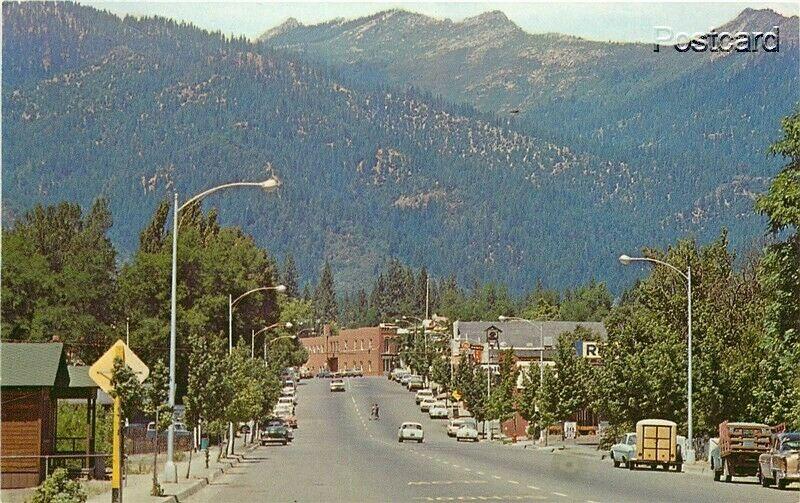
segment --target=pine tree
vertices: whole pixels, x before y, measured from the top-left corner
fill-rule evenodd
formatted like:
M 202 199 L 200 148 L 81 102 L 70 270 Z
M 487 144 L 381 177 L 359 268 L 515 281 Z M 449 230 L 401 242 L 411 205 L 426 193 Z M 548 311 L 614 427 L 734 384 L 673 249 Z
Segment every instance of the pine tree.
M 285 257 L 281 273 L 281 283 L 286 286 L 286 295 L 292 298 L 297 298 L 300 293 L 298 283 L 298 275 L 295 261 L 292 254 L 288 253 Z
M 320 319 L 322 323 L 328 323 L 337 321 L 338 317 L 338 306 L 335 293 L 334 280 L 330 264 L 326 261 L 321 274 L 320 279 L 314 294 L 314 305 L 316 316 Z

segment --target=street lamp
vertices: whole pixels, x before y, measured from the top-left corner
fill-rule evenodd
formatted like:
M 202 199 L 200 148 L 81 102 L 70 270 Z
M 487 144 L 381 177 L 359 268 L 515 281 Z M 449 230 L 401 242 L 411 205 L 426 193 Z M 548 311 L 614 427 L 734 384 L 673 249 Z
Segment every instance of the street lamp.
M 693 445 L 692 393 L 693 395 L 692 372 L 692 282 L 691 266 L 687 264 L 687 269 L 685 273 L 673 265 L 657 259 L 646 257 L 632 257 L 623 254 L 619 258 L 620 263 L 627 266 L 634 262 L 648 262 L 666 266 L 679 274 L 687 283 L 687 300 L 688 334 L 688 370 L 687 413 L 688 417 L 687 420 L 688 425 L 687 440 L 688 446 L 685 459 L 686 463 L 693 463 L 695 460 L 695 453 Z
M 233 348 L 233 309 L 236 304 L 243 299 L 251 294 L 263 291 L 273 290 L 279 292 L 286 292 L 286 285 L 278 285 L 276 286 L 260 287 L 254 288 L 240 295 L 235 299 L 233 299 L 231 294 L 229 294 L 229 307 L 228 311 L 229 317 L 229 356 L 232 352 Z M 234 454 L 234 444 L 233 440 L 234 430 L 234 426 L 232 422 L 229 422 L 229 439 L 227 451 L 230 457 Z
M 176 377 L 175 373 L 176 361 L 176 314 L 177 292 L 177 253 L 178 231 L 178 215 L 180 211 L 195 202 L 212 193 L 226 188 L 243 187 L 258 187 L 267 191 L 278 188 L 282 183 L 277 179 L 273 177 L 261 182 L 235 182 L 220 185 L 200 193 L 189 199 L 182 205 L 178 207 L 178 193 L 174 192 L 173 219 L 173 233 L 171 275 L 171 308 L 170 331 L 169 376 L 169 394 L 168 401 L 170 408 L 174 412 L 176 388 Z M 177 469 L 174 463 L 174 415 L 167 432 L 167 457 L 164 469 L 164 477 L 165 481 L 177 483 Z
M 277 327 L 282 326 L 285 328 L 289 329 L 293 327 L 293 325 L 291 322 L 287 322 L 284 324 L 280 323 L 276 323 L 265 327 L 253 333 L 252 336 L 253 338 L 250 345 L 254 345 L 255 336 Z M 266 351 L 267 341 L 265 336 L 264 342 L 263 353 L 263 357 L 266 362 Z M 278 338 L 295 337 L 296 339 L 296 336 L 282 336 Z

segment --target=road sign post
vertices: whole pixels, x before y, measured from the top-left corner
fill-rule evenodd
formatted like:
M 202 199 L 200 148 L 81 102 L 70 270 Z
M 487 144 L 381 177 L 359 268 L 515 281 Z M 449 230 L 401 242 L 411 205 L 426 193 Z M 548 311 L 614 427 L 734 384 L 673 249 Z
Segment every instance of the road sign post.
M 89 374 L 92 379 L 104 392 L 109 393 L 113 391 L 112 382 L 114 363 L 116 359 L 122 360 L 134 373 L 140 382 L 144 381 L 149 374 L 149 369 L 122 340 L 119 340 L 90 367 Z M 114 397 L 112 433 L 112 503 L 122 503 L 122 439 L 121 396 Z
M 112 503 L 122 503 L 123 498 L 122 491 L 121 477 L 122 465 L 121 438 L 121 399 L 118 394 L 114 399 L 113 412 L 113 426 L 112 455 L 112 478 L 111 482 L 112 492 Z M 114 346 L 114 357 L 120 359 L 124 362 L 125 356 L 123 347 L 119 346 Z

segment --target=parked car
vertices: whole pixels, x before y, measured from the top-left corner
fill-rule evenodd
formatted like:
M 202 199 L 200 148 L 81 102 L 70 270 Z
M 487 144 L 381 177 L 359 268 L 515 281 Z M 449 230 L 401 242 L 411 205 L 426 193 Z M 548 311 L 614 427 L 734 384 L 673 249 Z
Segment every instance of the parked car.
M 330 391 L 333 392 L 344 392 L 345 390 L 345 386 L 344 381 L 340 378 L 336 378 L 338 379 L 333 379 L 330 384 Z
M 281 443 L 282 445 L 286 445 L 294 438 L 290 428 L 285 422 L 284 420 L 276 417 L 268 419 L 260 429 L 260 444 L 265 445 L 271 442 Z
M 415 376 L 408 380 L 406 386 L 409 391 L 413 391 L 421 389 L 424 387 L 424 382 L 422 378 L 418 376 Z
M 295 407 L 295 400 L 294 396 L 282 396 L 278 398 L 277 406 L 281 406 L 289 409 L 293 414 Z
M 611 459 L 615 468 L 620 466 L 629 467 L 629 462 L 635 457 L 636 449 L 636 433 L 630 432 L 631 433 L 626 433 L 622 439 L 611 447 L 610 454 Z
M 422 399 L 419 405 L 421 413 L 422 412 L 428 412 L 431 406 L 436 402 L 435 398 L 431 397 L 427 397 L 427 398 Z
M 398 430 L 398 442 L 403 442 L 406 440 L 414 440 L 420 443 L 424 440 L 424 431 L 422 426 L 420 423 L 412 422 L 403 422 Z
M 326 370 L 321 370 L 323 371 L 318 372 L 316 376 L 318 378 L 330 378 L 332 377 L 332 373 Z
M 446 428 L 447 434 L 450 437 L 456 437 L 456 432 L 460 427 L 469 418 L 456 418 L 450 420 Z
M 388 378 L 391 380 L 399 382 L 400 378 L 404 375 L 410 373 L 406 370 L 401 368 L 394 368 L 389 374 Z
M 461 424 L 461 426 L 457 429 L 455 434 L 457 441 L 468 440 L 475 442 L 479 442 L 479 435 L 476 422 L 473 418 L 472 420 L 467 420 Z
M 758 476 L 759 471 L 759 456 L 770 451 L 770 444 L 772 436 L 770 427 L 765 424 L 755 423 L 730 422 L 726 421 L 719 425 L 719 436 L 717 445 L 709 448 L 709 459 L 714 480 L 718 481 L 724 477 L 725 482 L 731 482 L 732 477 Z
M 643 465 L 653 468 L 661 465 L 666 471 L 671 467 L 675 467 L 677 471 L 681 472 L 683 459 L 677 443 L 677 424 L 671 421 L 656 419 L 645 419 L 636 423 L 636 455 L 628 461 L 628 468 L 632 470 Z
M 187 429 L 184 423 L 180 422 L 175 422 L 174 434 L 176 438 L 181 437 L 192 437 L 192 431 Z M 147 439 L 155 439 L 155 422 L 148 422 L 145 435 Z M 159 431 L 159 438 L 167 435 L 167 428 Z
M 352 370 L 351 368 L 351 376 L 354 377 L 363 377 L 363 373 L 362 369 L 357 368 L 353 368 Z
M 287 397 L 291 398 L 294 405 L 297 405 L 298 401 L 298 400 L 295 389 L 291 387 L 287 386 L 288 387 L 284 387 L 281 391 L 281 397 Z
M 774 483 L 780 489 L 785 489 L 791 482 L 800 482 L 800 432 L 787 432 L 776 435 L 770 451 L 759 456 L 759 465 L 758 476 L 762 486 L 767 487 Z
M 413 374 L 408 373 L 404 373 L 399 377 L 399 381 L 403 386 L 407 386 L 408 381 L 414 377 L 418 378 L 420 377 Z
M 428 389 L 421 389 L 416 392 L 415 399 L 416 404 L 419 405 L 421 401 L 425 398 L 429 397 L 433 397 L 433 393 L 432 390 Z
M 436 401 L 430 405 L 428 413 L 431 419 L 448 419 L 448 409 L 446 403 L 441 401 Z

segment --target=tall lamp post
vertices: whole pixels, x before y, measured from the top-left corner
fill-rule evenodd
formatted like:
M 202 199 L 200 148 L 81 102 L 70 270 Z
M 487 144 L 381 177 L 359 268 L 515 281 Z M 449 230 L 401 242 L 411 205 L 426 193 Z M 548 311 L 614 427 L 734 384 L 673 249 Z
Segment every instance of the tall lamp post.
M 687 265 L 687 269 L 685 273 L 673 265 L 657 259 L 646 257 L 632 257 L 623 254 L 619 258 L 620 263 L 627 266 L 634 262 L 648 262 L 665 266 L 677 273 L 687 282 L 687 310 L 688 332 L 688 374 L 687 379 L 688 383 L 687 398 L 687 440 L 688 446 L 684 461 L 692 464 L 695 460 L 695 453 L 693 443 L 693 428 L 692 405 L 693 386 L 692 380 L 692 281 L 691 266 Z
M 260 287 L 249 290 L 234 299 L 230 293 L 229 296 L 228 312 L 229 318 L 229 356 L 232 352 L 233 348 L 233 309 L 237 303 L 246 297 L 254 293 L 272 290 L 279 292 L 286 292 L 286 285 L 275 285 L 277 286 Z M 228 456 L 232 456 L 234 453 L 234 426 L 232 422 L 229 422 L 228 429 L 229 439 L 227 449 Z
M 170 331 L 169 376 L 169 406 L 174 412 L 176 388 L 176 376 L 175 372 L 176 358 L 176 314 L 177 292 L 177 253 L 178 231 L 178 213 L 191 204 L 200 200 L 210 194 L 223 189 L 239 187 L 257 187 L 268 191 L 278 188 L 281 184 L 279 180 L 273 177 L 261 182 L 235 182 L 220 185 L 202 192 L 189 199 L 180 206 L 178 204 L 178 193 L 174 192 L 173 233 L 171 275 L 171 308 Z M 177 469 L 174 463 L 174 415 L 167 432 L 167 455 L 164 470 L 164 481 L 177 483 Z

